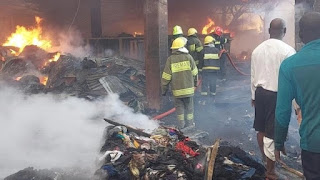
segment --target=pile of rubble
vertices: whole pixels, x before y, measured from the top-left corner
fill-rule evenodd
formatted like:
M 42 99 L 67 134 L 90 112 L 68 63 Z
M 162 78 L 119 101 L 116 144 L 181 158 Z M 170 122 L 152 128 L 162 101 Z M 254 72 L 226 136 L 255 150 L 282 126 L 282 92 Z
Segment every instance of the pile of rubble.
M 141 98 L 145 96 L 145 74 L 142 68 L 144 67 L 142 63 L 136 60 L 120 58 L 121 57 L 92 58 L 85 58 L 79 61 L 79 60 L 71 56 L 61 56 L 59 61 L 47 68 L 46 70 L 48 74 L 48 81 L 46 87 L 47 88 L 52 91 L 66 91 L 70 93 L 77 93 L 75 94 L 82 97 L 87 96 L 91 96 L 95 97 L 103 95 L 107 95 L 109 91 L 115 92 L 119 94 L 121 98 L 132 97 Z
M 62 93 L 92 100 L 108 94 L 110 91 L 119 94 L 121 99 L 133 107 L 137 111 L 143 111 L 143 104 L 139 102 L 145 102 L 145 79 L 144 63 L 138 60 L 131 59 L 120 57 L 107 57 L 101 58 L 93 57 L 89 57 L 82 59 L 77 58 L 71 55 L 62 55 L 55 61 L 47 61 L 55 56 L 55 53 L 49 53 L 35 46 L 26 46 L 23 51 L 19 56 L 14 56 L 10 55 L 10 47 L 0 47 L 0 80 L 5 81 L 9 84 L 17 87 L 28 93 L 34 94 L 37 93 L 45 93 L 49 92 L 58 94 Z
M 191 179 L 196 180 L 211 179 L 210 168 L 212 173 L 214 172 L 212 179 L 263 179 L 265 169 L 262 165 L 256 162 L 246 153 L 239 148 L 230 146 L 226 144 L 221 143 L 218 153 L 213 153 L 215 148 L 202 146 L 193 141 L 178 130 L 174 128 L 162 126 L 154 130 L 149 134 L 137 129 L 108 121 L 115 125 L 108 126 L 105 135 L 105 142 L 101 150 L 102 155 L 100 158 L 101 168 L 95 172 L 95 179 L 103 179 L 114 180 L 119 179 L 123 180 L 142 179 L 148 180 L 169 179 Z M 215 144 L 218 149 L 217 142 Z
M 238 180 L 246 179 L 259 180 L 264 180 L 265 167 L 255 161 L 245 152 L 239 148 L 231 146 L 225 142 L 216 141 L 213 146 L 207 147 L 198 144 L 187 137 L 180 131 L 172 127 L 167 127 L 161 126 L 149 133 L 144 132 L 143 130 L 120 124 L 109 120 L 105 120 L 111 124 L 106 129 L 104 136 L 105 141 L 100 151 L 102 156 L 97 160 L 100 168 L 92 175 L 84 170 L 70 171 L 66 172 L 60 169 L 44 170 L 37 170 L 33 168 L 27 168 L 5 178 L 4 180 L 71 180 L 75 179 L 80 180 L 90 179 L 97 180 L 174 180 Z

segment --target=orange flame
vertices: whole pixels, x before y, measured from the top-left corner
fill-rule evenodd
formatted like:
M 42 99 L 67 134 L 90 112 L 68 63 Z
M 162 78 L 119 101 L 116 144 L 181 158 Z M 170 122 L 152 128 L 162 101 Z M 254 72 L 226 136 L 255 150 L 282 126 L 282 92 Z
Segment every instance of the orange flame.
M 23 76 L 20 76 L 14 79 L 17 81 L 19 81 L 22 77 Z
M 16 52 L 12 51 L 13 54 L 17 55 L 22 52 L 25 47 L 29 45 L 35 45 L 43 49 L 47 50 L 52 47 L 51 42 L 50 40 L 44 39 L 43 40 L 42 33 L 41 21 L 44 20 L 39 17 L 35 17 L 36 25 L 36 26 L 29 28 L 27 28 L 23 26 L 17 26 L 16 28 L 16 32 L 12 33 L 11 35 L 3 45 L 4 46 L 14 46 L 19 48 L 19 52 Z
M 57 53 L 53 56 L 54 57 L 50 59 L 43 65 L 46 66 L 50 63 L 52 62 L 56 62 L 60 59 L 61 53 L 57 52 L 59 53 Z
M 204 26 L 202 30 L 202 34 L 205 35 L 210 34 L 214 32 L 217 26 L 215 26 L 215 22 L 210 18 L 206 19 L 208 20 L 208 23 Z M 230 33 L 230 37 L 234 37 L 235 34 L 232 32 L 228 30 L 224 30 L 223 33 Z
M 140 32 L 134 32 L 134 37 L 140 36 L 144 34 Z
M 47 76 L 43 76 L 38 79 L 40 79 L 40 83 L 44 85 L 46 85 L 48 80 L 48 77 Z
M 51 59 L 49 59 L 49 62 L 54 62 L 58 61 L 61 55 L 62 54 L 58 52 L 56 55 L 53 55 L 55 56 Z
M 215 22 L 210 18 L 208 18 L 208 24 L 205 25 L 202 30 L 202 34 L 206 35 L 211 33 L 214 32 L 215 27 L 214 29 Z

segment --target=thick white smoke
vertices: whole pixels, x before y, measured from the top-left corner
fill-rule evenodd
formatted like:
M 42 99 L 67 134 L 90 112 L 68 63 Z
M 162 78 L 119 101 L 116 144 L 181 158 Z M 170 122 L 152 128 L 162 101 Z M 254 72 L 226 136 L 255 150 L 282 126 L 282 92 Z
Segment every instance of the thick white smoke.
M 136 114 L 128 107 L 123 104 L 119 99 L 117 95 L 113 94 L 98 102 L 91 102 L 73 97 L 49 95 L 25 95 L 14 89 L 5 87 L 1 83 L 0 90 L 0 140 L 1 144 L 0 153 L 0 179 L 27 167 L 33 167 L 41 169 L 48 168 L 68 168 L 95 169 L 94 163 L 102 144 L 101 140 L 104 129 L 107 124 L 103 121 L 103 117 L 110 118 L 115 118 L 120 122 L 141 128 L 152 129 L 158 127 L 157 123 L 140 114 Z
M 90 45 L 85 43 L 83 38 L 78 30 L 70 29 L 70 31 L 63 32 L 58 34 L 58 37 L 56 37 L 59 45 L 58 46 L 53 48 L 52 50 L 61 52 L 63 54 L 70 54 L 78 58 L 82 58 L 90 56 L 92 54 L 92 50 L 90 46 Z
M 133 113 L 133 110 L 127 106 L 121 101 L 119 99 L 118 95 L 114 94 L 112 94 L 107 97 L 103 102 L 102 106 L 106 108 L 108 108 L 104 110 L 104 117 L 108 119 L 113 119 L 117 120 L 117 122 L 125 124 L 134 127 L 142 129 L 144 129 L 149 132 L 159 126 L 157 122 L 153 120 L 151 120 L 146 116 L 142 114 L 139 114 Z

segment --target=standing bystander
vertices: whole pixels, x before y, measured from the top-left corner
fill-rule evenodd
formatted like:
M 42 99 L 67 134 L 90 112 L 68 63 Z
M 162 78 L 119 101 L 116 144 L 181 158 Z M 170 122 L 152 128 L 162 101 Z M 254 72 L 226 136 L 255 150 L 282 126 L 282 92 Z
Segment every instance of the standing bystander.
M 263 160 L 266 160 L 267 164 L 267 171 L 266 175 L 268 179 L 276 179 L 275 168 L 274 143 L 274 130 L 275 114 L 278 86 L 278 75 L 280 66 L 283 61 L 284 60 L 294 54 L 295 54 L 295 50 L 290 46 L 283 42 L 282 40 L 286 32 L 286 28 L 284 20 L 278 18 L 271 21 L 269 30 L 270 38 L 259 45 L 252 53 L 251 66 L 251 80 L 252 100 L 252 104 L 255 108 L 255 117 L 253 126 L 257 132 L 257 139 Z
M 295 99 L 299 105 L 301 109 L 303 119 L 300 126 L 300 137 L 301 135 L 300 145 L 302 149 L 301 157 L 304 174 L 307 180 L 320 180 L 320 97 L 320 80 L 318 73 L 320 70 L 320 13 L 316 12 L 311 12 L 305 14 L 300 21 L 300 30 L 299 34 L 302 42 L 306 44 L 297 54 L 289 58 L 281 65 L 279 73 L 279 86 L 276 112 L 275 135 L 275 157 L 278 162 L 283 163 L 280 159 L 280 151 L 284 152 L 285 155 L 284 143 L 286 139 L 292 110 L 291 105 L 292 100 Z

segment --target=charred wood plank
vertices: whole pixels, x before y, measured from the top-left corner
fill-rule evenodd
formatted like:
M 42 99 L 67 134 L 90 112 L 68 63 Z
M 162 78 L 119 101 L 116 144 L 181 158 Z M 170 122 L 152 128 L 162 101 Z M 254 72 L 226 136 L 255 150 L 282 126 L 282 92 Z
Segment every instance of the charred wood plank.
M 212 151 L 211 151 L 208 165 L 207 172 L 207 176 L 206 180 L 212 180 L 214 173 L 215 161 L 218 151 L 220 143 L 220 139 L 218 139 L 218 141 L 217 139 L 212 147 Z
M 281 165 L 282 167 L 283 168 L 289 172 L 301 178 L 305 178 L 304 177 L 303 173 L 299 171 L 289 167 L 290 166 L 285 165 Z
M 104 118 L 105 121 L 113 125 L 118 126 L 125 126 L 128 130 L 133 132 L 139 135 L 140 136 L 151 137 L 151 134 L 146 133 L 141 130 L 135 128 L 130 126 L 119 123 L 108 119 Z

